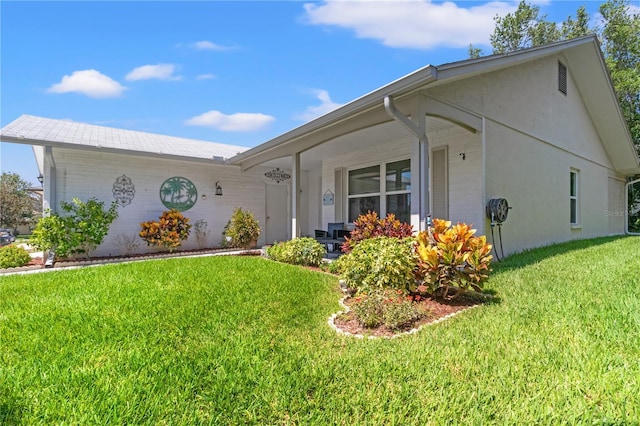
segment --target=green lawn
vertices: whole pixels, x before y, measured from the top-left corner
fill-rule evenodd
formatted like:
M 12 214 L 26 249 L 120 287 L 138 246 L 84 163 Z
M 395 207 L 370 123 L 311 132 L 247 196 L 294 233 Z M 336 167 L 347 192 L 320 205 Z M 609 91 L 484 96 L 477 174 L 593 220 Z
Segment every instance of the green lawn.
M 337 335 L 327 324 L 328 317 L 340 308 L 337 280 L 328 275 L 252 257 L 181 258 L 0 278 L 0 424 L 398 424 L 636 424 L 640 422 L 640 238 L 627 237 L 575 242 L 516 255 L 497 265 L 487 287 L 497 293 L 501 302 L 476 308 L 411 336 L 390 340 L 363 340 Z

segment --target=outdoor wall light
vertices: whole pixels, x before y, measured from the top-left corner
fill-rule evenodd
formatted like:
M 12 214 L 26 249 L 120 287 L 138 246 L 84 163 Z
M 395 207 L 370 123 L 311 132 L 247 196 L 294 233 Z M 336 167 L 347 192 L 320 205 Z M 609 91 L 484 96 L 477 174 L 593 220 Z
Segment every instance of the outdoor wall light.
M 37 178 L 40 184 L 42 185 L 44 181 L 44 176 L 40 173 Z
M 217 196 L 221 196 L 223 195 L 222 188 L 218 180 L 215 184 L 216 189 L 215 194 Z

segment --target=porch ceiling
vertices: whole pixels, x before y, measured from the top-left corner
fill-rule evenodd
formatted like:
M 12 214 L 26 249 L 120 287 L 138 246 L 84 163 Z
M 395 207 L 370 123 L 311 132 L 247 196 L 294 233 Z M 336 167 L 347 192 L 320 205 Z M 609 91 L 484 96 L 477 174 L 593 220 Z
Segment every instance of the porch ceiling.
M 313 170 L 321 167 L 323 159 L 337 157 L 359 150 L 393 140 L 408 137 L 415 137 L 406 128 L 395 121 L 390 121 L 346 134 L 327 141 L 306 151 L 301 154 L 300 163 L 302 170 Z M 427 117 L 427 135 L 448 130 L 458 125 L 435 117 Z M 292 164 L 292 156 L 286 156 L 263 163 L 267 167 L 278 167 L 284 169 L 290 169 Z

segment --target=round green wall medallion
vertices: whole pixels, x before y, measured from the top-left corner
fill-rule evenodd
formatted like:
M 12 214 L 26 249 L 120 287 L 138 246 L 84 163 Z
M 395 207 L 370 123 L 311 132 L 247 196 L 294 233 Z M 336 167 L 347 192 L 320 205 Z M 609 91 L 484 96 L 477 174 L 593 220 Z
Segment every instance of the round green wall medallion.
M 165 207 L 183 212 L 190 209 L 197 202 L 197 190 L 194 184 L 189 180 L 183 177 L 171 177 L 163 182 L 160 188 L 160 198 Z

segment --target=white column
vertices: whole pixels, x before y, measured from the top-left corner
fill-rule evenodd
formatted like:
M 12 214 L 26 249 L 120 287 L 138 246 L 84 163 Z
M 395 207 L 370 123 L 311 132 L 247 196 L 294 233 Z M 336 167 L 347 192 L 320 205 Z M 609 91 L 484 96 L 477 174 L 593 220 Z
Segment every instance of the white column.
M 56 167 L 53 155 L 53 148 L 50 146 L 44 146 L 43 173 L 43 214 L 46 214 L 46 209 L 50 209 L 52 213 L 58 211 L 56 196 Z
M 300 173 L 300 153 L 295 153 L 292 157 L 292 170 L 291 193 L 291 238 L 297 238 L 300 234 L 298 216 L 300 213 L 300 194 L 301 190 Z
M 427 97 L 420 96 L 416 113 L 411 115 L 412 118 L 420 130 L 420 136 L 418 139 L 418 177 L 420 181 L 419 185 L 420 221 L 420 231 L 425 231 L 427 228 L 427 216 L 431 214 L 430 204 L 431 196 L 431 188 L 429 182 L 429 140 L 427 137 L 427 120 L 426 107 Z

